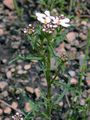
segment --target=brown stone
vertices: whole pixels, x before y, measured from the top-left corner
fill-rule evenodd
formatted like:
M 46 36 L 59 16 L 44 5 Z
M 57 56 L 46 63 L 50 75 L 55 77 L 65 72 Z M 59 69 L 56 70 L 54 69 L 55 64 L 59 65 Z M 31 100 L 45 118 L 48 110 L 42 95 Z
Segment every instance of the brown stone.
M 30 64 L 26 64 L 24 67 L 25 70 L 29 70 L 31 67 L 31 65 Z
M 11 112 L 11 108 L 7 107 L 4 109 L 4 113 L 6 114 L 10 114 Z
M 0 30 L 0 36 L 4 35 L 4 31 L 1 27 Z
M 76 39 L 77 35 L 77 33 L 75 32 L 69 32 L 66 36 L 68 42 L 70 43 Z
M 7 91 L 3 91 L 1 94 L 2 97 L 8 97 L 8 92 Z
M 90 80 L 88 79 L 87 78 L 86 82 L 89 87 L 90 85 Z
M 72 85 L 76 85 L 78 82 L 76 78 L 71 78 L 70 82 Z
M 12 102 L 11 107 L 12 105 L 12 108 L 16 109 L 18 107 L 18 103 L 16 102 Z
M 8 86 L 8 83 L 3 81 L 1 81 L 0 84 L 0 90 L 4 91 L 3 90 Z
M 3 3 L 6 7 L 12 10 L 14 9 L 14 7 L 13 0 L 4 0 Z
M 6 77 L 9 79 L 13 78 L 12 77 L 12 72 L 10 70 L 6 72 Z
M 39 99 L 40 97 L 40 89 L 39 88 L 35 88 L 34 92 L 35 92 L 37 98 L 35 99 Z
M 0 115 L 4 114 L 3 113 L 3 111 L 0 107 Z
M 25 105 L 25 110 L 26 112 L 30 112 L 31 110 L 30 103 L 26 102 Z
M 26 91 L 32 94 L 34 93 L 34 89 L 32 87 L 28 87 L 28 86 L 24 89 L 26 89 Z
M 85 41 L 83 40 L 87 40 L 87 35 L 86 35 L 82 33 L 80 33 L 79 36 L 81 39 L 81 40 Z

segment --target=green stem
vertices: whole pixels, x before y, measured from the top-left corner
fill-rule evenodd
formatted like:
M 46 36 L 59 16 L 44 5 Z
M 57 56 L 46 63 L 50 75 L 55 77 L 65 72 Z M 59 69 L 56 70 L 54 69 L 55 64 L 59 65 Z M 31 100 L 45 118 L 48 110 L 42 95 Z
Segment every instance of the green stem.
M 47 54 L 46 67 L 46 73 L 47 87 L 47 111 L 49 120 L 51 120 L 51 82 L 50 78 L 51 78 L 50 72 L 51 64 L 51 57 L 49 49 L 48 48 Z

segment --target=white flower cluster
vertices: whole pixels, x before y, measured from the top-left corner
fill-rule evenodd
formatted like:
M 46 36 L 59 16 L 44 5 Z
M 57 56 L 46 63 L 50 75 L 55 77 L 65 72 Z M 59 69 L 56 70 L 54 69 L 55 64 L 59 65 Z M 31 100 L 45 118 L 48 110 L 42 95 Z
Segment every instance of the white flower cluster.
M 43 23 L 43 27 L 42 31 L 50 33 L 54 33 L 53 32 L 55 29 L 56 28 L 61 25 L 61 26 L 65 27 L 69 27 L 70 26 L 69 21 L 70 23 L 70 19 L 66 18 L 64 15 L 58 16 L 51 16 L 49 11 L 47 10 L 43 13 L 37 12 L 35 13 L 38 21 L 41 21 L 39 22 Z M 29 34 L 33 33 L 35 30 L 35 29 L 30 23 L 28 27 L 24 29 L 24 33 L 28 33 Z
M 64 15 L 58 16 L 51 16 L 49 11 L 46 10 L 43 15 L 43 13 L 36 12 L 36 14 L 37 20 L 44 24 L 43 31 L 47 32 L 52 33 L 55 29 L 56 28 L 61 25 L 61 26 L 65 27 L 69 27 L 70 26 L 69 21 L 70 23 L 70 19 L 66 18 Z
M 17 112 L 13 117 L 12 115 L 12 119 L 15 120 L 24 120 L 23 116 L 19 113 Z

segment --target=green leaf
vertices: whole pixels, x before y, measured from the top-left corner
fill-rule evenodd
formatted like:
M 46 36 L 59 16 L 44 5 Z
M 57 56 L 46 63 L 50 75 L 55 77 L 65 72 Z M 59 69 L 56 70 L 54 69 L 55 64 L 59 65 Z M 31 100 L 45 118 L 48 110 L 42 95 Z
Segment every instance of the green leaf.
M 58 97 L 56 101 L 55 100 L 55 104 L 59 104 L 57 103 L 62 100 L 65 95 L 67 94 L 70 89 L 70 83 L 69 81 L 67 85 L 65 85 L 65 88 L 62 94 L 60 95 L 58 95 Z

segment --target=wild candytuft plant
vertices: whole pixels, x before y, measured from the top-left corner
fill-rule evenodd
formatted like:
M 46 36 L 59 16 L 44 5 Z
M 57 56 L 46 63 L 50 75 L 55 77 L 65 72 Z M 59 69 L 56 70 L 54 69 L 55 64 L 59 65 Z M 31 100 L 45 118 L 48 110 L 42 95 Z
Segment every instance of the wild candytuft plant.
M 53 106 L 52 100 L 52 96 L 53 96 L 51 92 L 52 88 L 52 84 L 54 83 L 59 71 L 59 66 L 63 65 L 63 60 L 56 54 L 55 49 L 57 40 L 61 40 L 61 33 L 60 35 L 61 30 L 61 26 L 66 28 L 70 26 L 69 22 L 71 21 L 63 15 L 59 16 L 51 16 L 49 10 L 48 12 L 47 10 L 43 13 L 36 12 L 36 16 L 37 20 L 41 23 L 34 26 L 31 24 L 26 28 L 24 29 L 24 33 L 26 34 L 28 39 L 29 39 L 32 46 L 33 51 L 34 51 L 32 55 L 26 56 L 24 56 L 20 57 L 25 59 L 32 60 L 37 60 L 41 63 L 42 69 L 46 79 L 47 85 L 46 102 L 47 100 L 45 107 L 46 105 L 46 111 L 44 115 L 45 116 L 47 120 L 51 120 L 51 113 Z M 55 58 L 56 62 L 56 66 L 55 71 L 56 71 L 53 78 L 52 79 L 51 70 L 52 64 L 51 66 L 51 61 L 53 57 Z

